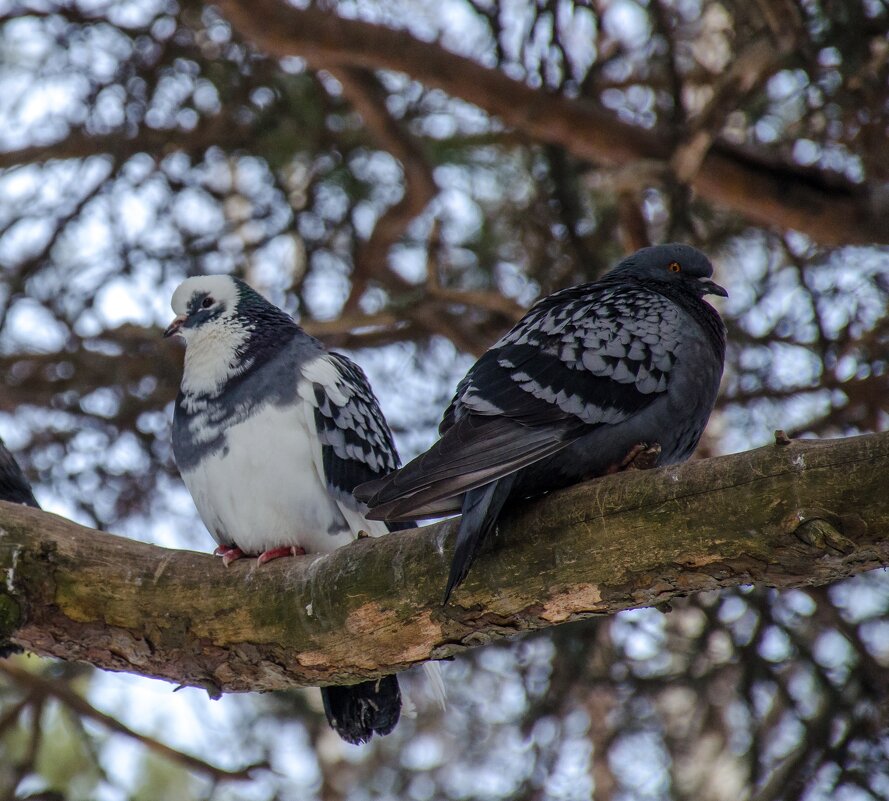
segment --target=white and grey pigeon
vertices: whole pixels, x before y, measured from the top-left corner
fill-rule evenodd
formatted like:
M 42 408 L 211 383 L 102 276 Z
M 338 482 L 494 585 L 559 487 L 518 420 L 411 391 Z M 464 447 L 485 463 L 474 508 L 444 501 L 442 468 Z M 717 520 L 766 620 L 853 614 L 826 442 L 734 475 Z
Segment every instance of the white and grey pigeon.
M 688 245 L 670 244 L 642 249 L 622 261 L 599 281 L 562 290 L 537 302 L 524 317 L 480 358 L 461 381 L 439 427 L 441 438 L 427 451 L 391 475 L 358 487 L 354 495 L 370 504 L 370 518 L 392 521 L 415 520 L 462 512 L 444 603 L 466 576 L 483 542 L 490 535 L 505 504 L 625 468 L 637 458 L 651 466 L 682 462 L 695 450 L 715 402 L 724 364 L 725 330 L 718 312 L 702 299 L 705 294 L 728 296 L 726 291 L 712 281 L 712 265 L 704 254 Z
M 175 408 L 172 437 L 174 454 L 184 481 L 226 564 L 244 555 L 258 555 L 260 563 L 288 554 L 327 553 L 354 540 L 362 531 L 376 537 L 398 527 L 367 519 L 351 491 L 356 485 L 394 470 L 400 464 L 391 433 L 362 369 L 345 357 L 330 351 L 242 281 L 227 275 L 188 278 L 173 293 L 172 306 L 176 316 L 164 335 L 180 334 L 186 344 L 183 376 Z M 400 716 L 401 698 L 396 675 L 353 685 L 321 688 L 329 724 L 346 740 L 355 744 L 392 731 Z

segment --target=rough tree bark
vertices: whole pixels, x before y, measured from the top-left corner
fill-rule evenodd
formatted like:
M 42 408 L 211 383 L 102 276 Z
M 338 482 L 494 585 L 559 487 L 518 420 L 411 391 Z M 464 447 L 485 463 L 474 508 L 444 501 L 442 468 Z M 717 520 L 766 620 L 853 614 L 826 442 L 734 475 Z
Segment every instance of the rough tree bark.
M 330 555 L 280 560 L 259 568 L 249 559 L 226 568 L 210 555 L 161 548 L 89 529 L 37 510 L 0 503 L 0 639 L 40 654 L 87 661 L 107 669 L 132 672 L 219 691 L 271 690 L 306 684 L 344 683 L 398 670 L 427 659 L 445 657 L 504 636 L 628 608 L 661 604 L 692 592 L 753 582 L 783 587 L 821 584 L 889 563 L 889 437 L 889 433 L 829 441 L 799 441 L 653 471 L 625 473 L 600 479 L 521 505 L 503 520 L 495 543 L 481 557 L 447 608 L 439 604 L 451 550 L 453 522 L 356 542 Z

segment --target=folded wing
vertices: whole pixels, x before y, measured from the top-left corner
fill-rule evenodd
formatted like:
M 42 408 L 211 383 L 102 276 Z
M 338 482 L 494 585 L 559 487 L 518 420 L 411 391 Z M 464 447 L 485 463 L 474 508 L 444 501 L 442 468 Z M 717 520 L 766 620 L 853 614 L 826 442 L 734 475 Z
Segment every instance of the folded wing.
M 604 281 L 572 288 L 555 294 L 536 304 L 511 331 L 480 358 L 460 384 L 440 426 L 441 440 L 393 475 L 357 487 L 355 495 L 371 507 L 370 518 L 393 520 L 417 519 L 461 511 L 462 495 L 552 455 L 596 427 L 617 424 L 640 412 L 666 391 L 680 336 L 679 315 L 674 305 L 655 292 L 639 288 L 618 290 Z

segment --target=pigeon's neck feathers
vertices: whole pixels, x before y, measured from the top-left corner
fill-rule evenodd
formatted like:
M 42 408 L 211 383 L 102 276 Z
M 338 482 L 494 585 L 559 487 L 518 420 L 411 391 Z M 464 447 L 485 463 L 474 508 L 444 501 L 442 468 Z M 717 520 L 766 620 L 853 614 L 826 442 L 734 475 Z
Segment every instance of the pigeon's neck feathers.
M 250 334 L 248 330 L 236 324 L 236 320 L 229 320 L 200 331 L 189 341 L 185 354 L 181 390 L 185 396 L 215 396 L 226 383 L 243 369 L 242 353 Z
M 657 293 L 673 302 L 697 322 L 708 335 L 707 340 L 712 343 L 716 355 L 720 361 L 724 360 L 726 341 L 725 327 L 716 309 L 704 300 L 697 279 L 710 278 L 714 269 L 704 254 L 688 245 L 673 243 L 647 248 L 643 248 L 621 262 L 594 284 L 584 286 L 614 286 L 619 288 L 633 285 Z M 690 279 L 682 278 L 665 268 L 672 260 L 679 264 L 682 274 Z
M 287 314 L 263 299 L 244 284 L 238 301 L 233 311 L 198 329 L 190 339 L 186 350 L 181 390 L 186 397 L 214 397 L 219 395 L 228 384 L 265 363 L 299 335 L 308 341 L 316 341 L 300 329 Z
M 700 296 L 681 283 L 672 281 L 647 280 L 639 279 L 639 285 L 656 292 L 670 300 L 685 312 L 702 327 L 707 334 L 707 341 L 712 343 L 715 353 L 720 360 L 724 360 L 726 341 L 726 333 L 724 324 L 716 309 L 707 302 Z

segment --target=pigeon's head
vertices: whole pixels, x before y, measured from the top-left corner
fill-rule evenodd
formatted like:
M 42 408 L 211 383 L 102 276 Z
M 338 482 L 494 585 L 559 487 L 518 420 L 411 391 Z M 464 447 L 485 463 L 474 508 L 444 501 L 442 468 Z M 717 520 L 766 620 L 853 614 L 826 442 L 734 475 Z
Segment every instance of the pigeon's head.
M 681 286 L 700 297 L 709 294 L 728 297 L 727 291 L 722 287 L 711 280 L 713 268 L 708 258 L 700 251 L 688 245 L 675 243 L 643 248 L 625 259 L 611 271 L 658 283 L 663 282 Z
M 238 318 L 240 306 L 252 296 L 261 303 L 265 303 L 250 287 L 240 280 L 228 275 L 209 275 L 188 278 L 176 289 L 172 297 L 171 305 L 176 316 L 164 333 L 165 338 L 177 334 L 183 337 L 187 343 L 196 337 L 242 326 Z
M 296 327 L 288 315 L 266 300 L 242 280 L 227 275 L 212 275 L 187 278 L 173 293 L 171 304 L 176 316 L 163 334 L 167 337 L 177 334 L 185 340 L 186 349 L 182 388 L 185 393 L 216 393 L 229 380 L 253 364 L 263 354 L 268 355 L 289 341 Z

